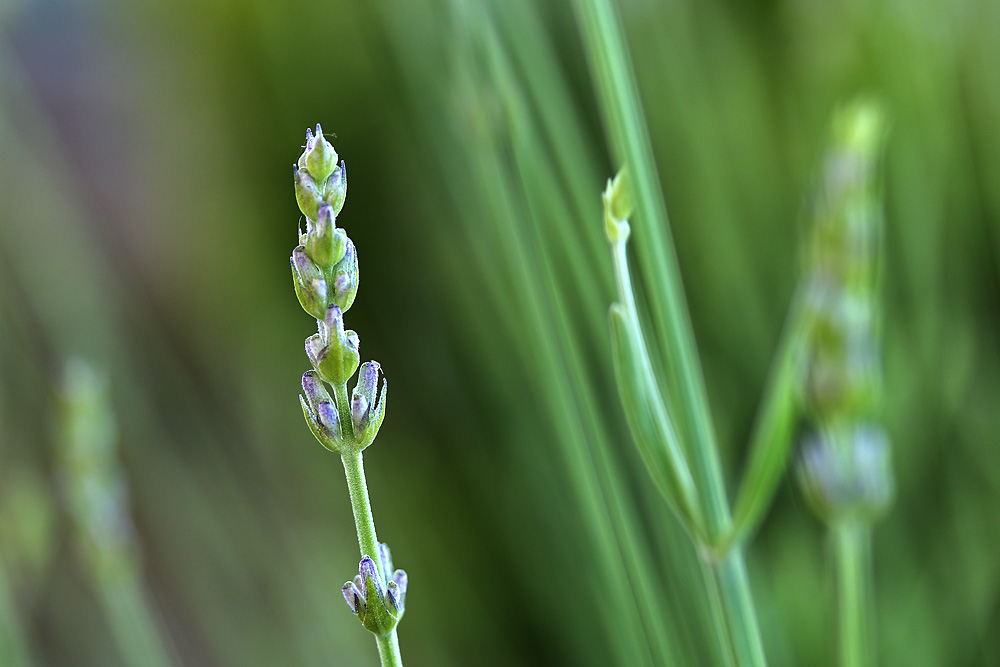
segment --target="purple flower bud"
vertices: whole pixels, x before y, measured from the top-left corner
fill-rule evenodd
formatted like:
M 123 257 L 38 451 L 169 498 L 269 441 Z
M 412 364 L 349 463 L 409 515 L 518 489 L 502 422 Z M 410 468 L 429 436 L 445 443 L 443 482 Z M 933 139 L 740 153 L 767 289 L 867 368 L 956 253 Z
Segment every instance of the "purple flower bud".
M 378 379 L 380 370 L 380 364 L 375 361 L 369 361 L 361 365 L 359 376 L 355 391 L 365 397 L 369 406 L 375 402 Z
M 405 596 L 407 588 L 408 578 L 406 572 L 401 569 L 397 569 L 394 573 L 392 579 L 397 585 L 401 594 L 401 602 L 405 600 Z
M 390 581 L 387 585 L 387 590 L 386 594 L 388 603 L 394 609 L 397 614 L 403 610 L 403 600 L 397 584 L 393 581 Z
M 359 394 L 356 388 L 353 393 L 351 405 L 352 420 L 354 427 L 355 435 L 360 438 L 362 432 L 367 422 L 368 412 L 368 402 L 365 396 Z
M 290 259 L 293 276 L 293 284 L 298 298 L 304 310 L 317 319 L 321 319 L 326 309 L 327 291 L 327 286 L 318 267 L 312 261 L 307 254 L 303 246 L 297 246 L 293 251 Z
M 339 437 L 340 431 L 339 415 L 335 406 L 331 401 L 324 401 L 318 404 L 316 411 L 317 418 L 320 424 L 333 436 Z
M 311 370 L 303 374 L 302 379 L 302 384 L 303 392 L 310 407 L 314 413 L 318 411 L 318 406 L 324 402 L 330 403 L 331 399 L 324 385 L 315 371 Z
M 306 339 L 305 344 L 305 350 L 310 361 L 314 368 L 319 366 L 324 355 L 324 351 L 326 347 L 322 338 L 321 334 L 314 334 Z
M 370 556 L 365 555 L 360 562 L 359 567 L 359 573 L 366 586 L 365 591 L 368 600 L 372 596 L 380 600 L 384 598 L 383 584 L 376 564 Z M 374 588 L 369 588 L 369 586 L 374 586 Z
M 333 341 L 340 341 L 344 334 L 343 321 L 343 315 L 341 309 L 335 305 L 330 305 L 326 311 L 324 320 L 326 329 L 325 334 L 326 340 L 328 344 Z
M 384 580 L 389 581 L 392 577 L 393 570 L 392 563 L 392 559 L 390 549 L 386 543 L 379 543 L 377 548 L 379 560 Z
M 359 609 L 363 611 L 366 607 L 364 597 L 361 592 L 357 587 L 354 582 L 346 582 L 342 589 L 344 597 L 352 613 L 358 614 Z
M 347 273 L 342 272 L 337 274 L 334 280 L 334 290 L 335 300 L 338 302 L 343 302 L 346 298 L 352 286 L 353 282 L 351 278 Z
M 352 330 L 346 331 L 347 342 L 354 350 L 358 350 L 360 345 L 359 337 L 356 332 Z

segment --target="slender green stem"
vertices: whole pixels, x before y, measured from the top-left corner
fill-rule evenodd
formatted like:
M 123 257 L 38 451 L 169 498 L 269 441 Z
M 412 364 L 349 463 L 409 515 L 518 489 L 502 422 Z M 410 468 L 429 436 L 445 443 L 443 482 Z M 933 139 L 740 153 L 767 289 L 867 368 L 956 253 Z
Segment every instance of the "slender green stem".
M 378 557 L 376 532 L 366 482 L 361 452 L 345 451 L 342 456 L 357 532 L 359 544 L 362 556 L 367 555 L 374 559 Z
M 839 658 L 841 667 L 863 667 L 874 663 L 871 659 L 872 648 L 869 643 L 868 623 L 871 594 L 871 580 L 869 576 L 870 558 L 870 527 L 862 522 L 846 519 L 833 524 L 831 528 L 835 551 L 839 626 Z
M 342 458 L 349 490 L 361 554 L 368 555 L 377 561 L 378 556 L 376 531 L 365 478 L 362 453 L 358 451 L 344 451 Z M 395 627 L 389 634 L 376 637 L 383 667 L 402 667 L 402 661 Z M 346 401 L 346 386 L 337 387 L 338 401 Z
M 383 667 L 402 667 L 403 664 L 399 647 L 397 633 L 395 628 L 390 634 L 377 637 L 377 641 L 379 653 Z

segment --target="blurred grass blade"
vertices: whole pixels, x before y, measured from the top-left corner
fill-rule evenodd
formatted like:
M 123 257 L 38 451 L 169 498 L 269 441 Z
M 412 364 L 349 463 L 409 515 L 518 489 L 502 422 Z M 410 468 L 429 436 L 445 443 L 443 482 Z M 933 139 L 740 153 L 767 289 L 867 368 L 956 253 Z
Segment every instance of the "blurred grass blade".
M 804 285 L 794 296 L 773 363 L 771 374 L 759 407 L 751 441 L 749 459 L 736 498 L 731 529 L 717 549 L 724 552 L 731 544 L 741 542 L 756 529 L 771 503 L 780 480 L 786 469 L 794 438 L 798 414 L 798 393 L 809 329 L 805 318 L 807 310 L 804 306 L 805 289 Z

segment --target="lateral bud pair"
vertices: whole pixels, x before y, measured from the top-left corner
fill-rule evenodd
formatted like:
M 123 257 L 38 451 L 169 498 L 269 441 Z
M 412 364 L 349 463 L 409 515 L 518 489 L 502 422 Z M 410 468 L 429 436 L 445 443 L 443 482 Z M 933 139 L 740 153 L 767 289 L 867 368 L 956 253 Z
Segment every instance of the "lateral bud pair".
M 296 294 L 304 310 L 318 320 L 324 319 L 328 306 L 335 305 L 344 313 L 350 308 L 356 296 L 359 282 L 359 268 L 355 246 L 342 229 L 332 228 L 333 219 L 331 214 L 321 212 L 330 208 L 325 205 L 321 211 L 320 220 L 315 223 L 310 221 L 309 230 L 299 237 L 305 243 L 294 248 L 290 261 Z
M 391 632 L 402 617 L 405 609 L 405 600 L 407 585 L 407 574 L 401 569 L 393 570 L 391 555 L 387 544 L 381 542 L 378 546 L 377 562 L 367 554 L 360 560 L 359 573 L 353 580 L 345 583 L 342 590 L 345 599 L 352 612 L 358 616 L 365 628 L 378 636 L 382 636 Z

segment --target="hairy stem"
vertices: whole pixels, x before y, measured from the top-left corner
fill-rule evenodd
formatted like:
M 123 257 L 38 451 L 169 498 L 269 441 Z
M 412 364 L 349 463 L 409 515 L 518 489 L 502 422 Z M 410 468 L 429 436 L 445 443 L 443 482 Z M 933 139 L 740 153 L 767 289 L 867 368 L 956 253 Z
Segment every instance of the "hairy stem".
M 365 478 L 362 453 L 358 451 L 345 450 L 342 456 L 357 532 L 359 545 L 362 556 L 367 555 L 378 561 L 377 539 L 374 521 Z M 376 637 L 380 656 L 383 667 L 402 667 L 402 661 L 395 627 L 389 634 Z M 346 400 L 346 388 L 341 385 L 338 389 L 338 399 Z M 346 428 L 351 428 L 348 420 Z
M 395 629 L 388 634 L 377 637 L 377 642 L 382 665 L 384 667 L 402 667 L 403 663 L 401 657 L 396 629 Z

